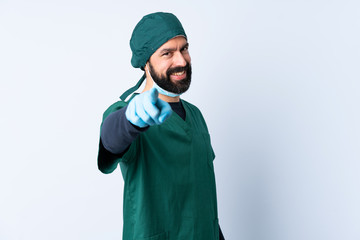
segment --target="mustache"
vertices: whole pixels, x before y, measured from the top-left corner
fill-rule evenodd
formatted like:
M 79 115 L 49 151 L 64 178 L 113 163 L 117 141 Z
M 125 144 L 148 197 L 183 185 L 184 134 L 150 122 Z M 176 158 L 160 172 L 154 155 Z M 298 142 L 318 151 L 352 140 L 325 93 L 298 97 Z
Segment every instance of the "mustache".
M 166 73 L 167 75 L 168 76 L 169 76 L 174 73 L 178 72 L 182 72 L 183 71 L 188 72 L 190 66 L 188 65 L 190 64 L 187 64 L 183 67 L 176 67 L 168 69 Z

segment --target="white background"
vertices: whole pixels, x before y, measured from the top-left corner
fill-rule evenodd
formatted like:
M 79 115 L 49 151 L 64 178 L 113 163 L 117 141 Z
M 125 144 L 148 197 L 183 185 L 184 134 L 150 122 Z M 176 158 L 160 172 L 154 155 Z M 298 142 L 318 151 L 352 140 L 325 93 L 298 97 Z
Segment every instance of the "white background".
M 193 69 L 193 83 L 190 90 L 182 97 L 200 107 L 207 121 L 216 155 L 215 161 L 220 223 L 227 240 L 360 240 L 360 93 L 360 2 L 355 0 L 234 1 L 125 1 L 46 0 L 22 1 L 0 0 L 0 101 L 1 105 L 0 132 L 1 159 L 0 176 L 0 239 L 72 240 L 121 239 L 122 223 L 122 197 L 123 183 L 119 168 L 113 174 L 105 175 L 98 171 L 96 162 L 100 123 L 103 111 L 140 78 L 142 71 L 131 67 L 129 41 L 133 28 L 143 15 L 156 11 L 174 12 L 181 20 L 189 38 Z

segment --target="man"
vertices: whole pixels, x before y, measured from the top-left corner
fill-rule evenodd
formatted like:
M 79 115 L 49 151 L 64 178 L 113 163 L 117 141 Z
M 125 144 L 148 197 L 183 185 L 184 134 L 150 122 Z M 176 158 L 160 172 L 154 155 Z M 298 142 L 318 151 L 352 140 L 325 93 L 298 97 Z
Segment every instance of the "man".
M 98 160 L 98 168 L 104 173 L 114 172 L 119 162 L 124 180 L 123 233 L 123 240 L 166 240 L 180 239 L 193 240 L 214 240 L 223 239 L 218 223 L 217 205 L 213 161 L 215 157 L 211 146 L 210 139 L 206 124 L 199 110 L 191 104 L 181 99 L 180 95 L 189 88 L 191 80 L 191 60 L 188 49 L 187 37 L 181 23 L 173 14 L 159 12 L 144 16 L 134 29 L 130 42 L 132 53 L 131 63 L 134 67 L 144 69 L 144 74 L 137 85 L 125 92 L 121 97 L 122 101 L 116 102 L 105 111 L 102 124 Z M 127 97 L 139 87 L 146 77 L 146 84 L 141 94 L 133 94 L 127 102 Z

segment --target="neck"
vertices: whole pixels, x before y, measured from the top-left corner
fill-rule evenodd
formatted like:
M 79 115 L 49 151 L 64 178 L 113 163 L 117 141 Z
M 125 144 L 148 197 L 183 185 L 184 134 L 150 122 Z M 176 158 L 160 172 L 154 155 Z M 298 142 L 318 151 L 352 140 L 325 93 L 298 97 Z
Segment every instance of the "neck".
M 171 97 L 161 94 L 159 94 L 159 98 L 162 100 L 166 101 L 167 102 L 178 102 L 180 101 L 180 97 L 179 96 L 175 97 Z

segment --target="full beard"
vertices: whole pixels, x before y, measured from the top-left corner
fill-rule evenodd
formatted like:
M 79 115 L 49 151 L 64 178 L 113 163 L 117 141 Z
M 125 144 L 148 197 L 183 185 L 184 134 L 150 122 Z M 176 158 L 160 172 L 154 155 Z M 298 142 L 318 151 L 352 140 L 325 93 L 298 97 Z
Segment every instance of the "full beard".
M 177 94 L 181 94 L 185 92 L 189 89 L 191 81 L 191 75 L 192 71 L 191 66 L 188 62 L 185 67 L 179 67 L 169 68 L 166 72 L 166 76 L 163 76 L 159 74 L 158 75 L 149 61 L 149 69 L 152 77 L 156 84 L 163 89 L 169 92 L 171 92 Z M 186 73 L 186 77 L 183 79 L 179 81 L 173 82 L 170 77 L 172 73 L 180 72 L 184 71 L 187 72 Z

